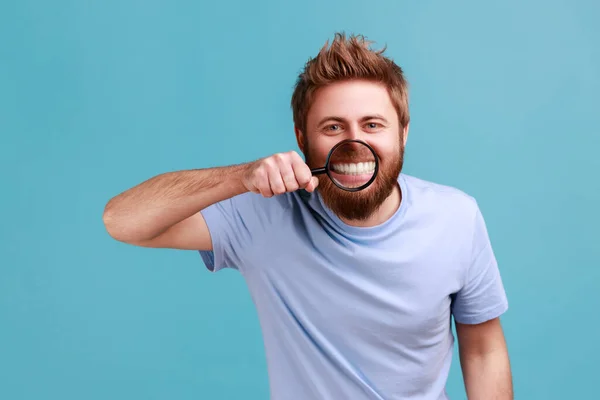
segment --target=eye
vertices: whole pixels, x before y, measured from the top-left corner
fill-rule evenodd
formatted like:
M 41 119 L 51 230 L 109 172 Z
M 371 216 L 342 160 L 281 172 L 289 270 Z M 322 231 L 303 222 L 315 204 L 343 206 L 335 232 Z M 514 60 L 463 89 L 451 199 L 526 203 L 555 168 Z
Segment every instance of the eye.
M 332 124 L 325 127 L 326 132 L 327 131 L 336 132 L 340 130 L 341 129 L 340 125 L 336 124 Z
M 367 128 L 370 129 L 377 129 L 382 127 L 382 125 L 376 122 L 371 122 L 367 123 Z

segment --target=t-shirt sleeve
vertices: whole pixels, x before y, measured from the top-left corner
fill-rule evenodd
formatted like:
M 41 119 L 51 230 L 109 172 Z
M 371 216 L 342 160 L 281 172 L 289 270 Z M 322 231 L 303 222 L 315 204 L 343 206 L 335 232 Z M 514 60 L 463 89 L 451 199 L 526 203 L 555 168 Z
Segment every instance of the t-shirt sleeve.
M 264 206 L 254 193 L 247 193 L 221 201 L 205 208 L 201 212 L 210 232 L 213 250 L 207 251 L 200 250 L 199 253 L 205 265 L 209 271 L 214 272 L 227 268 L 238 270 L 243 269 L 246 251 L 261 237 L 261 233 L 264 229 Z
M 456 322 L 466 324 L 478 324 L 498 317 L 508 309 L 508 302 L 498 266 L 490 240 L 484 219 L 479 208 L 476 206 L 470 261 L 465 272 L 463 286 L 454 296 L 452 310 Z

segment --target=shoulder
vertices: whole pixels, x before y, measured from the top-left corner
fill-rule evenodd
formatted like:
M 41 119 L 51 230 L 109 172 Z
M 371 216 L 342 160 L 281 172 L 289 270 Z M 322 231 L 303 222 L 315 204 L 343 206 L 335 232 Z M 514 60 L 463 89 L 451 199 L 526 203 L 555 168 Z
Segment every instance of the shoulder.
M 413 217 L 418 220 L 439 228 L 446 232 L 450 232 L 458 237 L 468 238 L 472 236 L 474 227 L 480 217 L 479 205 L 475 197 L 465 191 L 453 186 L 434 182 L 402 174 L 401 178 L 406 189 L 407 201 Z
M 413 203 L 417 204 L 421 204 L 434 210 L 448 210 L 457 211 L 474 212 L 477 207 L 477 201 L 472 195 L 456 187 L 426 180 L 413 176 L 402 174 L 401 176 L 407 189 L 408 195 Z
M 442 233 L 445 238 L 457 248 L 463 248 L 469 258 L 474 250 L 486 246 L 489 240 L 486 225 L 477 200 L 474 196 L 456 187 L 429 181 L 411 176 L 402 176 L 409 200 L 412 218 L 424 224 L 433 231 Z
M 217 202 L 203 209 L 201 213 L 212 237 L 214 245 L 223 242 L 234 244 L 239 248 L 253 244 L 257 241 L 262 241 L 266 234 L 272 234 L 274 225 L 281 222 L 282 217 L 286 214 L 290 206 L 290 200 L 287 195 L 274 196 L 269 198 L 251 192 L 247 192 Z

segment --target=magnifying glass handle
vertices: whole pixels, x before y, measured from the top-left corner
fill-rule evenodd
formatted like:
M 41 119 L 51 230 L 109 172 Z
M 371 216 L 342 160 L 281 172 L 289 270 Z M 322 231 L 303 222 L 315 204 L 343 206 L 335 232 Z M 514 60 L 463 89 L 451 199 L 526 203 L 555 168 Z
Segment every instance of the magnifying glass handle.
M 311 171 L 313 175 L 318 175 L 323 174 L 327 172 L 327 168 L 325 167 L 320 168 L 312 169 Z

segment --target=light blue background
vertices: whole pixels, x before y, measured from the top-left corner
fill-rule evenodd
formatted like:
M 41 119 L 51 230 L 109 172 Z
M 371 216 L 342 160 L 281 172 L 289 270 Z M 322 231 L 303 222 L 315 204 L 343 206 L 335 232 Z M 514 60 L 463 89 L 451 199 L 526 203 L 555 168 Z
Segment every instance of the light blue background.
M 512 360 L 516 399 L 586 399 L 597 396 L 600 326 L 599 163 L 600 87 L 600 7 L 598 1 L 374 1 L 370 7 L 363 1 L 232 1 L 210 2 L 178 1 L 11 1 L 0 4 L 0 172 L 2 181 L 0 243 L 0 399 L 32 399 L 267 399 L 268 389 L 261 334 L 254 309 L 241 277 L 233 271 L 210 276 L 196 253 L 135 248 L 111 240 L 100 219 L 108 198 L 160 172 L 242 162 L 295 147 L 289 104 L 294 79 L 304 63 L 338 30 L 363 34 L 381 44 L 405 70 L 411 85 L 412 122 L 407 151 L 406 173 L 463 189 L 478 198 L 497 254 L 511 306 L 504 322 Z M 447 386 L 453 399 L 465 398 L 459 365 L 456 360 Z

